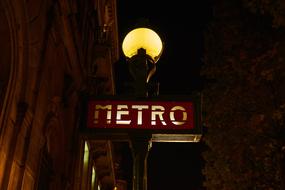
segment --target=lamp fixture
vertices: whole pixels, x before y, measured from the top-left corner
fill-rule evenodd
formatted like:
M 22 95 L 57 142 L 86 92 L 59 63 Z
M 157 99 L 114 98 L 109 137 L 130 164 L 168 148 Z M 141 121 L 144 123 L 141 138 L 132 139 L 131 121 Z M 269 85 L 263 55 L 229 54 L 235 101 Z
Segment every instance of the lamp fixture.
M 124 39 L 122 45 L 122 49 L 124 54 L 127 58 L 131 58 L 135 55 L 136 55 L 138 50 L 141 49 L 145 49 L 147 55 L 152 59 L 153 63 L 157 62 L 161 54 L 163 49 L 163 45 L 161 40 L 157 33 L 152 30 L 148 28 L 136 28 L 128 33 Z

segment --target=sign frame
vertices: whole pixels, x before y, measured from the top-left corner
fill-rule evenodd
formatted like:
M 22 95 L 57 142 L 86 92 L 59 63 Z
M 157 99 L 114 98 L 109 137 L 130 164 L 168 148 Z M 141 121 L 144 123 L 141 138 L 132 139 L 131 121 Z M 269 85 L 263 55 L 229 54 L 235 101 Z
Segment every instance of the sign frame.
M 199 142 L 202 136 L 202 112 L 201 107 L 202 99 L 200 93 L 195 95 L 179 95 L 181 96 L 173 95 L 161 95 L 154 97 L 148 97 L 138 98 L 131 96 L 122 96 L 114 95 L 90 97 L 85 96 L 83 102 L 81 111 L 80 132 L 83 137 L 88 139 L 89 138 L 101 140 L 124 141 L 130 140 L 130 137 L 134 135 L 137 136 L 149 136 L 152 142 Z M 194 125 L 192 129 L 181 129 L 177 130 L 173 129 L 146 129 L 114 128 L 87 128 L 88 110 L 88 103 L 95 100 L 102 101 L 114 101 L 149 102 L 170 102 L 191 102 L 194 108 L 193 115 L 194 121 Z

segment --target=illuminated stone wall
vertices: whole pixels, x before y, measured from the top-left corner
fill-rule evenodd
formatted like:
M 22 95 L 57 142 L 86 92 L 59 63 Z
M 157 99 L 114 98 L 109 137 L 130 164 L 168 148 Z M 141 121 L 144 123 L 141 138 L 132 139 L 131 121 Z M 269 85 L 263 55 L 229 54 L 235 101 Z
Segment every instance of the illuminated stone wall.
M 84 149 L 81 145 L 81 140 L 78 132 L 81 101 L 80 93 L 86 91 L 109 94 L 114 94 L 114 88 L 112 70 L 112 65 L 118 58 L 118 45 L 116 13 L 116 4 L 115 0 L 89 1 L 63 0 L 59 1 L 47 0 L 1 0 L 0 5 L 0 50 L 1 54 L 0 101 L 0 189 L 42 189 L 58 190 L 67 189 L 81 189 L 83 179 L 81 173 L 81 161 Z M 90 85 L 95 83 L 94 87 L 90 91 Z M 92 84 L 90 77 L 95 79 Z M 103 82 L 99 82 L 103 78 Z

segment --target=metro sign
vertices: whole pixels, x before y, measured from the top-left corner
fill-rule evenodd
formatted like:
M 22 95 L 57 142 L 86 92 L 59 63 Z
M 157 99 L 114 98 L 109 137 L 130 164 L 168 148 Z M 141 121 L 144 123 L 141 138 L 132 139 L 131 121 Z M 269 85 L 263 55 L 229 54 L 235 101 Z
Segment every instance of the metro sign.
M 173 131 L 180 130 L 189 130 L 195 128 L 194 106 L 192 102 L 182 101 L 183 102 L 163 101 L 138 101 L 116 100 L 92 100 L 88 102 L 87 124 L 87 128 L 92 129 L 134 129 L 141 130 L 145 129 L 156 130 L 169 130 Z

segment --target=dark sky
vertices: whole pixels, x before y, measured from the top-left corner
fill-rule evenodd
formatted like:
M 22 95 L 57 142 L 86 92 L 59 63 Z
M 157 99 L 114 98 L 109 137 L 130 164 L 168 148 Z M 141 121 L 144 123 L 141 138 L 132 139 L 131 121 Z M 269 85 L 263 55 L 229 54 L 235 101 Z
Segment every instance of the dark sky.
M 210 11 L 209 0 L 200 0 L 190 4 L 186 1 L 180 1 L 176 5 L 174 1 L 152 0 L 139 1 L 133 0 L 117 0 L 118 8 L 118 18 L 119 36 L 120 44 L 127 33 L 132 30 L 141 19 L 148 20 L 150 27 L 156 31 L 162 39 L 164 44 L 164 50 L 160 59 L 157 65 L 157 71 L 154 77 L 160 82 L 160 94 L 167 94 L 188 93 L 201 87 L 201 82 L 199 76 L 199 72 L 202 60 L 203 52 L 203 31 L 210 16 Z
M 160 83 L 160 94 L 184 95 L 189 94 L 194 91 L 200 91 L 202 87 L 202 80 L 199 76 L 203 55 L 203 33 L 211 15 L 210 0 L 202 0 L 193 2 L 185 1 L 180 1 L 176 3 L 175 1 L 155 0 L 135 1 L 137 0 L 117 0 L 118 10 L 118 23 L 120 44 L 127 33 L 133 29 L 140 20 L 147 20 L 150 27 L 155 30 L 162 39 L 164 44 L 164 51 L 160 59 L 157 64 L 157 70 L 154 79 Z M 157 189 L 170 190 L 177 189 L 198 190 L 202 189 L 202 178 L 201 169 L 203 164 L 201 154 L 204 146 L 200 143 L 154 143 L 151 151 L 149 155 L 148 166 L 148 190 L 159 190 Z M 124 67 L 125 61 L 121 52 L 121 67 Z

